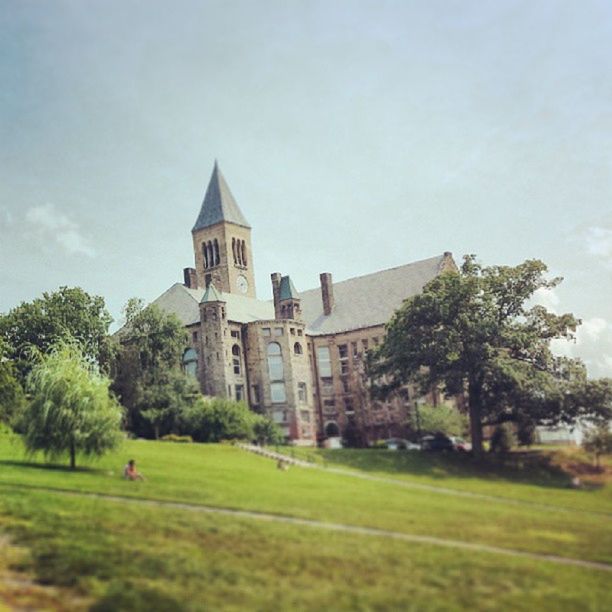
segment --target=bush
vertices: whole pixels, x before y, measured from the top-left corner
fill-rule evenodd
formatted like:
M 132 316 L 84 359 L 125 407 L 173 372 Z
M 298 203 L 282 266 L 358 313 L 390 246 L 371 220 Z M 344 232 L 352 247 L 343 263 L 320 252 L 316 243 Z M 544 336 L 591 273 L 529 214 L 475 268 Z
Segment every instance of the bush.
M 188 435 L 167 434 L 160 438 L 161 441 L 165 441 L 181 443 L 192 443 L 193 441 L 192 436 Z
M 524 420 L 518 422 L 517 427 L 517 434 L 518 442 L 520 446 L 530 446 L 534 444 L 536 440 L 536 425 L 531 421 Z
M 513 429 L 511 423 L 502 423 L 496 427 L 490 441 L 490 451 L 493 452 L 504 453 L 510 451 L 515 442 Z
M 185 410 L 181 416 L 181 433 L 191 435 L 194 440 L 200 442 L 219 442 L 223 440 L 233 440 L 240 439 L 249 441 L 254 439 L 254 430 L 255 416 L 244 403 L 222 398 L 205 398 L 201 397 L 196 400 L 193 405 Z
M 269 418 L 262 415 L 257 415 L 253 414 L 253 431 L 255 439 L 259 445 L 278 445 L 284 443 L 284 435 L 277 425 Z
M 420 429 L 421 432 L 430 434 L 441 433 L 448 435 L 461 436 L 468 430 L 468 421 L 466 416 L 459 412 L 456 408 L 444 405 L 436 406 L 422 405 L 417 408 L 411 418 L 410 423 L 412 429 Z
M 598 468 L 600 467 L 600 456 L 612 453 L 612 433 L 607 424 L 590 430 L 586 432 L 582 445 L 586 452 L 594 455 L 595 459 L 595 463 Z

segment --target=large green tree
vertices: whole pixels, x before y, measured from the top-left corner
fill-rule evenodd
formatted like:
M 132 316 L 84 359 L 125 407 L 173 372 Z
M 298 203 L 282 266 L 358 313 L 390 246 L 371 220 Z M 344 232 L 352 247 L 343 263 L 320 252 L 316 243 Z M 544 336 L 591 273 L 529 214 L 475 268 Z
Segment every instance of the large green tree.
M 570 384 L 577 366 L 572 362 L 555 358 L 549 348 L 551 340 L 557 338 L 571 339 L 579 322 L 572 314 L 555 315 L 539 305 L 530 305 L 530 300 L 538 289 L 553 289 L 562 279 L 546 279 L 546 265 L 538 260 L 529 260 L 515 267 L 505 266 L 482 267 L 473 256 L 466 256 L 460 270 L 444 272 L 426 285 L 422 293 L 406 301 L 388 325 L 385 340 L 370 362 L 370 372 L 382 393 L 389 393 L 406 382 L 416 383 L 424 391 L 443 384 L 448 394 L 467 394 L 472 443 L 476 456 L 482 453 L 482 419 L 494 422 L 516 417 L 513 411 L 531 412 L 536 420 L 557 419 L 564 409 L 563 394 L 560 390 L 560 381 Z
M 117 346 L 113 388 L 128 411 L 128 426 L 131 431 L 139 435 L 150 437 L 155 433 L 162 435 L 173 430 L 179 412 L 194 399 L 194 380 L 190 384 L 181 370 L 181 357 L 187 345 L 187 335 L 181 322 L 175 315 L 164 311 L 155 305 L 144 307 L 141 300 L 134 298 L 129 300 L 124 310 L 126 321 L 125 326 L 116 334 Z
M 0 423 L 12 424 L 25 404 L 25 396 L 22 387 L 17 379 L 13 362 L 8 358 L 6 345 L 0 337 Z
M 76 468 L 76 455 L 99 456 L 118 445 L 122 437 L 121 430 L 123 411 L 109 391 L 110 381 L 99 372 L 99 368 L 91 363 L 76 344 L 61 344 L 42 357 L 40 361 L 32 370 L 28 378 L 28 389 L 31 395 L 31 401 L 22 413 L 20 426 L 26 447 L 31 452 L 42 451 L 46 457 L 54 458 L 68 453 L 71 468 Z
M 58 342 L 66 341 L 78 344 L 84 356 L 96 362 L 104 367 L 108 366 L 111 357 L 110 350 L 111 345 L 108 333 L 112 318 L 106 309 L 104 299 L 99 296 L 92 296 L 79 287 L 63 287 L 52 293 L 45 292 L 41 297 L 19 305 L 0 318 L 0 338 L 4 339 L 8 348 L 7 355 L 14 363 L 23 381 L 33 365 L 32 354 L 37 351 L 45 353 Z

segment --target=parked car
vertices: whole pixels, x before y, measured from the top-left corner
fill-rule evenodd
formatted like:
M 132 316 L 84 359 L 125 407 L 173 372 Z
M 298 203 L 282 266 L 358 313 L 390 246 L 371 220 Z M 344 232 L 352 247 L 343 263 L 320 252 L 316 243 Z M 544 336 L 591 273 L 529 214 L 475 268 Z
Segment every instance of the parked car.
M 391 450 L 421 450 L 421 445 L 417 443 L 414 443 L 408 440 L 400 438 L 392 438 L 383 441 L 386 447 Z
M 462 452 L 468 452 L 472 450 L 471 444 L 463 439 L 459 437 L 455 436 L 449 436 L 454 445 L 455 450 Z
M 423 450 L 432 451 L 455 450 L 455 445 L 452 439 L 448 436 L 438 432 L 437 434 L 425 436 L 421 439 L 421 445 Z

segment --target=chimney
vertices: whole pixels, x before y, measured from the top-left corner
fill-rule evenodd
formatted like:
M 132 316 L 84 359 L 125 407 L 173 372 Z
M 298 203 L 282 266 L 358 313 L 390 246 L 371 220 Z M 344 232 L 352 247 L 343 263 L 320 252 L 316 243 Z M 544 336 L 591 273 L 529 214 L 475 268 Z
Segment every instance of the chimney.
M 332 277 L 331 273 L 321 273 L 320 276 L 321 290 L 323 305 L 323 310 L 325 315 L 330 315 L 334 306 L 333 286 L 332 281 Z
M 275 316 L 276 320 L 280 318 L 280 293 L 281 273 L 272 273 L 271 276 L 272 285 Z
M 183 270 L 184 274 L 184 283 L 185 287 L 192 289 L 198 289 L 198 284 L 196 272 L 195 268 L 186 268 Z

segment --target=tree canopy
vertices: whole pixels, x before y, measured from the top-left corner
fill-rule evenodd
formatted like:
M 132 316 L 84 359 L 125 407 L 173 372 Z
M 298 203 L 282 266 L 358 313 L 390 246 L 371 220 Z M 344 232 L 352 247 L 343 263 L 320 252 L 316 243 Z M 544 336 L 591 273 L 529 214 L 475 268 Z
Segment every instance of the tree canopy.
M 23 433 L 26 447 L 30 452 L 42 451 L 46 457 L 54 458 L 69 452 L 71 468 L 76 467 L 76 455 L 98 456 L 118 445 L 121 439 L 121 426 L 123 411 L 109 392 L 110 381 L 84 356 L 78 346 L 63 343 L 51 350 L 32 370 L 28 378 L 28 389 L 33 397 L 21 415 L 20 429 Z
M 0 338 L 0 422 L 7 425 L 12 424 L 14 420 L 18 415 L 25 403 L 25 396 L 22 387 L 17 379 L 13 362 L 6 355 L 7 351 L 5 342 Z
M 46 354 L 53 345 L 65 341 L 78 344 L 84 356 L 104 366 L 108 366 L 110 359 L 110 343 L 108 332 L 112 318 L 106 309 L 104 299 L 99 296 L 92 296 L 79 287 L 70 288 L 63 286 L 54 292 L 46 293 L 30 302 L 25 302 L 0 317 L 0 337 L 7 343 L 7 356 L 14 362 L 21 379 L 24 380 L 32 365 L 31 353 L 34 349 Z
M 181 322 L 174 314 L 169 314 L 155 305 L 144 307 L 141 300 L 132 298 L 125 307 L 126 323 L 117 335 L 118 343 L 116 364 L 113 388 L 128 411 L 128 428 L 136 434 L 151 437 L 154 432 L 160 435 L 171 432 L 176 422 L 178 412 L 193 400 L 197 387 L 194 380 L 191 385 L 181 370 L 181 358 L 187 346 L 187 334 Z
M 569 407 L 559 384 L 560 380 L 569 385 L 582 376 L 580 365 L 572 361 L 555 357 L 550 350 L 550 340 L 557 338 L 571 339 L 580 322 L 571 314 L 556 315 L 539 305 L 530 305 L 530 300 L 538 289 L 550 289 L 558 285 L 560 278 L 546 279 L 547 266 L 539 260 L 528 260 L 517 266 L 482 267 L 473 256 L 466 256 L 460 270 L 444 272 L 426 285 L 422 293 L 407 300 L 388 324 L 385 341 L 373 355 L 370 364 L 370 373 L 384 395 L 408 382 L 417 383 L 423 392 L 442 384 L 448 394 L 466 394 L 468 399 L 472 444 L 476 455 L 482 452 L 482 419 L 495 422 L 515 417 L 520 412 L 538 420 L 572 418 L 586 411 L 576 403 Z

